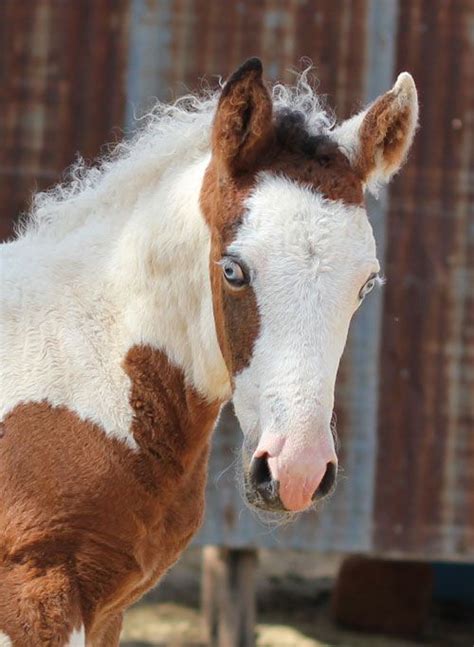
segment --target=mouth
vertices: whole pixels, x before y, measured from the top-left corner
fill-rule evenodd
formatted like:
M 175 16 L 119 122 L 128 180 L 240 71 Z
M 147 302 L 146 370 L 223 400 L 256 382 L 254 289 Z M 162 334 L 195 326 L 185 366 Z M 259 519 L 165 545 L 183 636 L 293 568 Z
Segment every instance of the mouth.
M 259 459 L 252 459 L 243 460 L 244 479 L 243 482 L 243 495 L 250 506 L 259 511 L 278 513 L 288 513 L 281 500 L 279 493 L 280 485 L 278 481 L 272 478 L 270 468 L 266 456 Z
M 271 512 L 288 513 L 281 501 L 279 494 L 279 483 L 276 481 L 272 481 L 263 487 L 256 488 L 250 476 L 246 475 L 244 481 L 244 494 L 250 506 L 259 510 Z

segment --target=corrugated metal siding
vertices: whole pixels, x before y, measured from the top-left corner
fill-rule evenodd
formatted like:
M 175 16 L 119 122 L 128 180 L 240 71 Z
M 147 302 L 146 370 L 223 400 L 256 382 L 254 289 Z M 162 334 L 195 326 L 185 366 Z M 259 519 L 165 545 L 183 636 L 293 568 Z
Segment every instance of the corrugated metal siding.
M 329 96 L 331 104 L 341 117 L 347 115 L 359 104 L 364 83 L 364 51 L 366 20 L 366 0 L 339 1 L 323 0 L 268 0 L 260 2 L 229 0 L 225 2 L 210 2 L 206 0 L 132 0 L 132 19 L 130 85 L 129 99 L 138 109 L 148 106 L 150 97 L 155 96 L 166 101 L 188 90 L 197 90 L 201 78 L 214 87 L 219 76 L 226 77 L 249 56 L 258 55 L 264 60 L 266 77 L 272 80 L 289 80 L 293 77 L 291 71 L 303 58 L 313 60 L 322 91 Z M 160 60 L 153 63 L 154 52 L 159 52 Z M 139 76 L 144 74 L 147 84 L 140 84 Z
M 10 235 L 13 219 L 28 205 L 32 191 L 53 184 L 79 151 L 87 159 L 95 157 L 103 144 L 112 138 L 112 127 L 123 124 L 124 86 L 122 78 L 125 67 L 128 4 L 123 0 L 83 0 L 79 2 L 66 2 L 62 0 L 37 0 L 33 2 L 18 2 L 14 0 L 3 0 L 0 5 L 0 239 Z
M 474 558 L 474 25 L 474 3 L 470 0 L 403 0 L 399 8 L 397 72 L 406 69 L 415 74 L 421 101 L 421 126 L 410 161 L 391 191 L 388 225 L 387 276 L 381 363 L 381 392 L 378 435 L 379 443 L 375 514 L 375 546 L 377 550 Z

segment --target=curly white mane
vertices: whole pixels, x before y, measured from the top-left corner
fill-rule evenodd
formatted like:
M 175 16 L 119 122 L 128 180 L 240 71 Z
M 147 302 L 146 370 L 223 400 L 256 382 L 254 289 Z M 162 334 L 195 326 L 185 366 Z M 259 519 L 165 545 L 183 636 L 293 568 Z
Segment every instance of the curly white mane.
M 172 104 L 157 102 L 152 110 L 137 120 L 137 130 L 131 138 L 122 141 L 114 147 L 93 166 L 88 167 L 80 156 L 66 173 L 64 181 L 51 189 L 34 195 L 30 212 L 23 217 L 17 227 L 17 237 L 33 236 L 62 237 L 69 231 L 78 227 L 105 207 L 112 210 L 115 204 L 131 207 L 141 188 L 157 182 L 161 175 L 209 151 L 211 126 L 220 91 L 216 90 L 199 96 L 190 94 L 182 97 Z M 308 68 L 298 75 L 293 85 L 277 83 L 270 89 L 275 113 L 288 110 L 297 111 L 304 116 L 306 130 L 311 133 L 323 133 L 334 126 L 334 116 L 323 107 L 323 101 L 316 91 Z

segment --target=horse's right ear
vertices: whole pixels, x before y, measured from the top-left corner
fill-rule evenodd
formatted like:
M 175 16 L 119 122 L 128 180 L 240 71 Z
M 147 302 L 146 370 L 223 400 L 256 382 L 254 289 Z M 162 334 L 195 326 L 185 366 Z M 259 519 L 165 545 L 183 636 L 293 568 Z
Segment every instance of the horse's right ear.
M 272 100 L 262 78 L 262 64 L 258 58 L 251 58 L 244 63 L 227 81 L 220 96 L 214 121 L 212 133 L 212 152 L 220 171 L 232 175 L 252 170 L 256 165 L 260 156 L 270 144 L 272 137 Z

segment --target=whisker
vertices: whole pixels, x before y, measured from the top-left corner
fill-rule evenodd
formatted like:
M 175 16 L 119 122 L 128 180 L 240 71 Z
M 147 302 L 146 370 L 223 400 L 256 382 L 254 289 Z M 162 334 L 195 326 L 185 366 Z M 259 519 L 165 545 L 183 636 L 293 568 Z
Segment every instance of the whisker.
M 339 450 L 340 448 L 340 443 L 337 432 L 337 415 L 335 410 L 333 410 L 330 423 L 330 430 L 333 437 L 336 454 Z
M 221 471 L 217 474 L 214 480 L 214 485 L 217 486 L 220 480 L 224 474 L 225 474 L 231 469 L 236 466 L 237 463 L 239 459 L 239 458 L 238 454 L 233 461 Z

